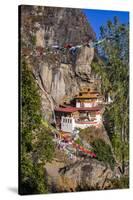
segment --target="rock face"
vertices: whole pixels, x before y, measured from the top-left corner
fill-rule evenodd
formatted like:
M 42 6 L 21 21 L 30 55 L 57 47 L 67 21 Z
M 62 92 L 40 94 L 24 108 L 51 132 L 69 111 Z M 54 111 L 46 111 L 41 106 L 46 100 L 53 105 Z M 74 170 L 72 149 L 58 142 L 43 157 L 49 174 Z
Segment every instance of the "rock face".
M 87 81 L 88 79 L 88 82 L 91 75 L 91 64 L 94 57 L 94 49 L 92 48 L 84 47 L 80 53 L 76 61 L 76 70 L 75 68 L 76 75 L 77 75 L 83 80 Z
M 57 166 L 54 162 L 56 174 L 55 172 L 53 176 L 53 174 L 51 170 L 50 172 L 50 167 L 46 167 L 48 175 L 49 175 L 50 179 L 49 185 L 51 186 L 51 192 L 68 192 L 75 191 L 90 190 L 94 190 L 99 189 L 97 190 L 112 188 L 112 184 L 111 181 L 112 179 L 120 176 L 120 173 L 117 168 L 117 170 L 112 171 L 109 166 L 107 166 L 103 163 L 94 159 L 88 158 L 88 159 L 81 161 L 79 161 L 75 163 L 68 166 L 66 166 L 57 170 L 56 168 Z
M 92 29 L 86 18 L 80 9 L 62 8 L 56 8 L 33 6 L 22 6 L 21 9 L 21 39 L 22 53 L 31 67 L 35 77 L 38 84 L 41 89 L 42 103 L 42 107 L 45 118 L 51 119 L 52 114 L 52 110 L 55 106 L 61 104 L 65 96 L 71 97 L 78 93 L 81 86 L 88 85 L 91 77 L 91 63 L 93 59 L 94 55 L 94 49 L 85 46 L 80 49 L 73 55 L 68 50 L 62 51 L 51 51 L 50 46 L 55 45 L 63 46 L 66 44 L 79 45 L 89 41 L 95 39 L 95 34 Z

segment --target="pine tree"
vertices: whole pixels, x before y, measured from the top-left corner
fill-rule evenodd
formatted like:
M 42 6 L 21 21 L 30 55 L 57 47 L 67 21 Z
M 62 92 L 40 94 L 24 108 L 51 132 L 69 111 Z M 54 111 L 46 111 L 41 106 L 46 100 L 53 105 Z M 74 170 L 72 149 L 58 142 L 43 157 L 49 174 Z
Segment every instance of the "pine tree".
M 101 32 L 101 38 L 108 38 L 102 44 L 99 49 L 100 55 L 102 62 L 97 63 L 93 63 L 93 69 L 102 79 L 102 89 L 103 95 L 108 96 L 109 93 L 114 102 L 107 108 L 104 116 L 108 123 L 106 125 L 107 131 L 109 132 L 115 152 L 119 161 L 122 165 L 123 174 L 125 169 L 125 162 L 128 160 L 129 134 L 129 79 L 129 29 L 128 24 L 121 24 L 116 16 L 113 22 L 109 21 L 108 20 L 107 25 L 100 28 Z
M 21 65 L 21 102 L 21 120 L 20 143 L 20 179 L 19 183 L 20 183 L 19 188 L 20 194 L 46 193 L 48 189 L 47 186 L 47 180 L 46 173 L 44 167 L 45 163 L 52 160 L 54 150 L 54 146 L 50 134 L 50 130 L 43 125 L 42 120 L 41 105 L 41 101 L 38 88 L 33 77 L 32 73 L 28 67 L 28 66 L 24 60 Z

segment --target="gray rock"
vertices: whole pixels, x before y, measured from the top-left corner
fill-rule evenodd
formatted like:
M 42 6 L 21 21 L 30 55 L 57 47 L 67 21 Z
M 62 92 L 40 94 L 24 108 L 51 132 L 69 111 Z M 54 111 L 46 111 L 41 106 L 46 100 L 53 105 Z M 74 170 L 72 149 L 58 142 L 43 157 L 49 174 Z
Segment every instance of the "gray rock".
M 85 16 L 80 9 L 64 8 L 36 7 L 38 6 L 21 6 L 22 11 L 21 25 L 22 23 L 21 31 L 22 39 L 25 50 L 25 52 L 28 47 L 28 52 L 31 51 L 33 55 L 25 57 L 27 60 L 31 67 L 36 78 L 36 80 L 41 90 L 40 92 L 42 97 L 42 108 L 45 118 L 51 120 L 52 114 L 52 108 L 62 103 L 65 96 L 72 97 L 79 92 L 81 86 L 87 86 L 91 77 L 91 63 L 93 59 L 94 55 L 94 48 L 83 47 L 77 51 L 76 55 L 72 55 L 69 50 L 55 52 L 46 50 L 48 46 L 50 49 L 52 45 L 58 45 L 62 47 L 67 44 L 79 45 L 90 40 L 90 39 L 95 40 L 95 34 L 92 29 Z M 36 52 L 36 48 L 42 48 L 43 54 L 44 55 L 36 56 L 40 53 Z
M 78 161 L 75 163 L 64 167 L 57 170 L 55 176 L 53 173 L 49 173 L 50 180 L 49 185 L 52 185 L 53 182 L 52 181 L 54 178 L 54 191 L 61 192 L 68 191 L 66 192 L 75 191 L 90 190 L 94 190 L 99 189 L 97 190 L 112 188 L 112 183 L 111 181 L 112 179 L 117 177 L 118 179 L 118 175 L 119 173 L 119 178 L 121 175 L 119 171 L 118 173 L 118 168 L 113 171 L 111 170 L 109 166 L 105 165 L 104 163 L 92 158 L 88 158 L 82 161 Z M 49 169 L 47 169 L 48 171 L 49 172 Z M 55 166 L 57 166 L 56 163 Z

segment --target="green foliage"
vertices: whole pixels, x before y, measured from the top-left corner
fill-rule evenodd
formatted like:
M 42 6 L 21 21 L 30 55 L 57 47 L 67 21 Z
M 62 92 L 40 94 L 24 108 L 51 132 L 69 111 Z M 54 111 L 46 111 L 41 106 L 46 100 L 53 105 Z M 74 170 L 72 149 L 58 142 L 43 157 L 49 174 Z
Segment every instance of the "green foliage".
M 36 36 L 34 34 L 31 38 L 31 43 L 34 47 L 36 44 Z
M 47 185 L 47 177 L 46 173 L 44 169 L 44 166 L 39 164 L 33 164 L 32 159 L 33 158 L 29 158 L 28 155 L 25 154 L 25 158 L 22 158 L 21 167 L 21 175 L 20 192 L 22 194 L 32 194 L 47 193 L 48 190 Z
M 45 127 L 41 124 L 40 123 L 40 128 L 36 130 L 36 134 L 35 138 L 36 142 L 34 143 L 33 144 L 34 149 L 33 150 L 34 155 L 35 159 L 36 160 L 44 164 L 47 162 L 50 162 L 52 157 L 53 157 L 54 148 L 54 144 L 53 144 L 51 135 L 50 134 L 51 130 L 50 129 Z
M 122 177 L 119 179 L 115 179 L 111 180 L 112 184 L 112 188 L 118 189 L 129 188 L 129 177 Z
M 119 134 L 114 134 L 111 141 L 112 141 L 112 145 L 114 150 L 114 152 L 118 161 L 122 161 L 122 152 L 123 152 L 125 160 L 126 161 L 130 160 L 129 159 L 129 146 L 128 142 L 123 142 L 122 143 L 121 138 Z
M 121 157 L 121 161 L 124 163 L 125 159 L 128 158 L 128 154 L 129 132 L 129 48 L 128 50 L 129 44 L 129 28 L 128 24 L 120 24 L 119 19 L 115 17 L 113 22 L 109 21 L 107 22 L 106 26 L 103 26 L 100 28 L 101 32 L 101 38 L 107 37 L 107 38 L 111 36 L 114 39 L 109 39 L 105 40 L 102 44 L 100 48 L 100 53 L 101 51 L 102 59 L 98 62 L 94 62 L 92 66 L 93 72 L 98 74 L 101 78 L 102 82 L 102 92 L 105 97 L 109 94 L 114 102 L 105 110 L 104 117 L 105 123 L 105 127 L 109 135 L 110 139 L 112 139 L 113 145 L 117 158 Z M 118 136 L 120 141 L 121 145 L 118 145 Z M 117 156 L 121 153 L 121 155 Z
M 77 144 L 81 145 L 82 147 L 83 144 L 80 138 L 79 138 L 74 142 Z
M 114 124 L 114 120 L 113 111 L 114 110 L 106 108 L 103 115 L 104 121 L 104 126 L 107 131 L 108 134 L 110 139 L 111 140 L 115 130 Z
M 96 157 L 99 161 L 103 161 L 105 164 L 109 164 L 111 168 L 112 169 L 113 169 L 115 164 L 115 160 L 112 153 L 110 146 L 103 141 L 104 140 L 98 139 L 94 141 L 91 145 L 92 145 L 94 149 L 94 153 L 95 152 L 97 157 Z
M 44 169 L 44 166 L 47 161 L 51 161 L 52 157 L 53 157 L 54 147 L 50 133 L 50 129 L 47 125 L 47 128 L 43 122 L 41 110 L 41 102 L 39 93 L 38 88 L 34 80 L 32 73 L 28 68 L 27 64 L 24 62 L 22 62 L 21 69 L 21 124 L 20 143 L 21 147 L 20 164 L 20 193 L 22 194 L 47 193 L 47 184 L 46 173 Z

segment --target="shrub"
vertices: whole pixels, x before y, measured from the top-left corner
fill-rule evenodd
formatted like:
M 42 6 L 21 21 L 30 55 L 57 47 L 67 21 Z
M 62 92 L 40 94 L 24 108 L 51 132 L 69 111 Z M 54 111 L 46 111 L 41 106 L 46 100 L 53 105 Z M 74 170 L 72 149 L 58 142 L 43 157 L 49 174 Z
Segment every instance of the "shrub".
M 81 145 L 82 147 L 83 144 L 80 138 L 79 138 L 74 142 L 77 144 Z
M 118 188 L 117 189 L 129 188 L 129 177 L 128 177 L 124 176 L 126 177 L 122 177 L 119 179 L 114 179 L 110 182 L 112 182 L 112 188 L 116 188 L 114 189 Z
M 34 47 L 36 44 L 36 36 L 34 34 L 31 38 L 31 42 Z
M 44 168 L 45 163 L 51 161 L 53 157 L 54 153 L 54 144 L 52 140 L 51 134 L 51 130 L 48 126 L 47 128 L 45 123 L 42 123 L 43 121 L 41 109 L 41 99 L 38 87 L 30 70 L 27 64 L 24 60 L 21 65 L 21 89 L 20 87 L 21 93 L 21 116 L 20 127 L 21 127 L 19 140 L 20 150 L 20 160 L 19 165 L 20 163 L 19 174 L 20 174 L 19 179 L 19 194 L 35 194 L 46 193 L 48 187 L 47 183 L 46 174 Z
M 111 148 L 111 147 L 102 140 L 100 139 L 96 139 L 91 145 L 93 146 L 94 150 L 95 154 L 96 152 L 96 157 L 99 161 L 103 161 L 105 164 L 109 164 L 112 170 L 113 168 L 114 170 L 115 160 L 112 153 Z

